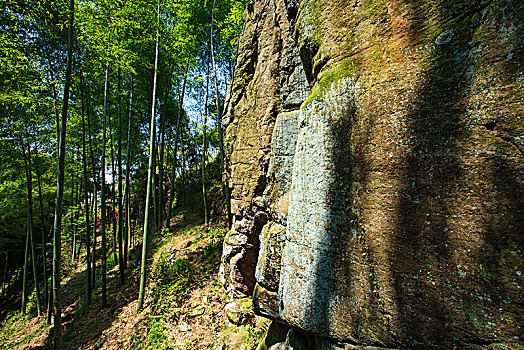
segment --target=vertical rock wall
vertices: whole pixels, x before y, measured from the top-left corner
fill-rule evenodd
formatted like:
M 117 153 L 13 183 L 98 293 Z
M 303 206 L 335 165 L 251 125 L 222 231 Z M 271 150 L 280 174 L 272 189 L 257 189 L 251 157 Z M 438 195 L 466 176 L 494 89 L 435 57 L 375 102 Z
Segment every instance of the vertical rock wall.
M 518 349 L 524 347 L 524 275 L 524 151 L 524 3 L 510 0 L 435 1 L 329 0 L 258 0 L 248 5 L 226 120 L 231 188 L 235 223 L 224 244 L 222 275 L 232 301 L 252 296 L 255 311 L 297 329 L 288 335 L 287 348 L 296 337 L 313 349 L 362 348 L 366 346 L 425 349 Z
M 225 239 L 221 277 L 226 284 L 231 299 L 227 307 L 238 308 L 238 300 L 252 296 L 258 278 L 258 290 L 263 291 L 262 297 L 268 303 L 275 303 L 278 289 L 278 276 L 280 269 L 280 251 L 284 236 L 295 146 L 298 129 L 297 119 L 299 106 L 311 93 L 293 35 L 293 22 L 299 5 L 292 1 L 270 0 L 250 2 L 244 14 L 244 30 L 239 45 L 239 55 L 232 84 L 226 104 L 227 114 L 225 120 L 230 176 L 230 182 L 234 226 Z M 263 267 L 256 270 L 261 240 L 264 244 L 261 253 L 264 257 Z

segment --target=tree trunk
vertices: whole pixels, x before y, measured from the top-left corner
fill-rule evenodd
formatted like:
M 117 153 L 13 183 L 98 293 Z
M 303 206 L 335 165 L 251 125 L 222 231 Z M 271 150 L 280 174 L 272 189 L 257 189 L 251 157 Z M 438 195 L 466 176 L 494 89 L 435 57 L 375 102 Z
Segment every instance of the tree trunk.
M 4 289 L 5 281 L 5 273 L 2 274 L 2 279 L 0 285 L 0 297 L 2 297 L 4 292 L 3 289 Z M 4 270 L 7 265 L 6 264 L 8 263 L 5 263 Z M 0 265 L 1 267 L 1 263 Z
M 153 214 L 153 232 L 156 232 L 159 226 L 158 223 L 158 210 L 157 205 L 156 186 L 157 182 L 156 178 L 157 158 L 157 153 L 156 131 L 156 127 L 154 131 L 153 142 L 154 142 L 153 149 L 153 169 L 152 184 Z
M 43 202 L 41 182 L 41 173 L 39 168 L 36 172 L 37 175 L 38 191 L 40 210 L 40 216 L 42 228 L 41 236 L 42 242 L 42 251 L 43 271 L 44 287 L 44 291 L 43 306 L 48 305 L 49 295 L 49 291 L 47 277 L 46 241 L 45 230 L 45 219 L 43 206 Z M 38 147 L 35 147 L 35 155 L 38 165 Z
M 70 206 L 71 210 L 70 217 L 71 235 L 71 257 L 73 261 L 75 258 L 75 238 L 76 238 L 75 234 L 74 213 L 75 212 L 74 207 L 75 182 L 75 175 L 74 170 L 72 170 L 71 177 L 71 202 Z M 72 160 L 76 163 L 76 157 Z
M 40 291 L 40 289 L 38 283 L 38 278 L 36 264 L 36 258 L 34 236 L 33 232 L 32 217 L 32 213 L 30 213 L 29 216 L 29 228 L 28 226 L 31 247 L 31 251 L 32 257 L 31 255 L 33 274 L 33 278 L 36 291 L 36 299 L 37 315 L 40 316 L 41 314 Z
M 88 131 L 88 139 L 91 164 L 93 180 L 93 213 L 94 217 L 93 222 L 92 254 L 92 258 L 91 265 L 92 263 L 91 274 L 92 272 L 91 281 L 91 287 L 93 290 L 95 286 L 96 268 L 96 250 L 97 228 L 97 205 L 98 201 L 97 180 L 98 176 L 97 174 L 94 154 L 92 144 L 91 126 L 90 119 L 90 112 L 91 110 L 88 105 L 87 121 Z
M 184 77 L 183 84 L 179 102 L 178 111 L 175 134 L 175 148 L 173 153 L 172 168 L 172 175 L 170 188 L 169 199 L 166 221 L 165 225 L 169 230 L 170 224 L 172 209 L 174 198 L 174 184 L 176 176 L 177 150 L 178 152 L 178 141 L 181 132 L 180 128 L 181 116 L 182 111 L 188 72 L 189 68 L 189 58 L 188 60 Z
M 7 283 L 7 266 L 9 263 L 9 252 L 5 252 L 5 259 L 4 274 L 4 278 L 2 281 L 2 297 L 6 295 L 5 288 L 6 288 L 6 284 L 9 285 L 9 283 Z
M 102 259 L 101 263 L 102 267 L 102 306 L 104 309 L 107 305 L 107 292 L 106 275 L 107 271 L 106 248 L 106 205 L 105 182 L 106 147 L 106 131 L 107 109 L 108 82 L 109 68 L 109 63 L 106 63 L 106 69 L 104 91 L 104 102 L 103 125 L 102 150 L 102 159 L 101 182 L 101 225 L 102 245 L 101 249 L 102 253 Z
M 110 224 L 112 229 L 112 249 L 113 261 L 117 261 L 117 223 L 115 218 L 116 212 L 116 203 L 115 172 L 115 164 L 113 134 L 111 112 L 110 114 L 109 104 L 108 106 L 109 128 L 110 132 L 111 154 L 111 173 L 112 179 L 111 190 L 112 208 L 110 212 L 110 216 L 111 220 Z
M 83 243 L 84 241 L 82 235 L 79 234 L 79 223 L 81 211 L 82 196 L 84 191 L 83 187 L 83 175 L 78 174 L 77 186 L 76 197 L 76 201 L 77 209 L 75 213 L 75 229 L 76 241 L 75 248 L 76 246 L 75 256 L 77 261 L 79 260 Z M 80 151 L 77 149 L 78 153 Z
M 94 212 L 93 227 L 92 250 L 92 270 L 91 268 L 92 276 L 91 281 L 93 290 L 95 288 L 96 268 L 96 251 L 97 235 L 98 205 L 98 192 L 96 186 L 96 181 L 95 179 L 93 199 L 94 203 L 93 202 Z
M 181 190 L 180 190 L 183 200 L 183 206 L 186 207 L 187 202 L 186 204 L 185 179 L 185 172 L 187 160 L 186 148 L 183 142 L 183 138 L 181 143 L 182 161 L 182 167 L 180 175 L 181 179 Z
M 206 84 L 205 101 L 204 112 L 203 135 L 203 143 L 202 160 L 201 171 L 202 179 L 201 177 L 202 185 L 203 203 L 204 217 L 204 221 L 206 225 L 209 223 L 208 216 L 207 201 L 207 197 L 205 181 L 205 167 L 207 155 L 207 126 L 208 108 L 209 86 L 209 63 L 207 67 L 206 80 Z
M 130 156 L 131 131 L 132 121 L 132 115 L 133 93 L 133 81 L 131 82 L 130 97 L 129 108 L 128 129 L 126 151 L 126 167 L 125 190 L 125 207 L 126 219 L 126 231 L 125 240 L 126 238 L 124 253 L 124 267 L 127 267 L 128 252 L 131 236 L 130 208 Z
M 35 245 L 33 231 L 33 211 L 32 178 L 32 174 L 31 169 L 32 165 L 31 160 L 31 150 L 28 136 L 27 153 L 27 157 L 28 158 L 24 159 L 26 167 L 27 188 L 28 194 L 28 234 L 30 242 L 32 267 L 34 283 L 36 291 L 36 297 L 37 313 L 39 317 L 41 313 L 40 295 L 40 291 L 37 279 Z M 26 134 L 29 136 L 29 133 Z
M 122 83 L 121 80 L 121 70 L 122 69 L 118 68 L 118 94 L 117 98 L 118 112 L 117 119 L 118 117 L 118 155 L 117 153 L 118 161 L 118 216 L 117 231 L 118 241 L 118 255 L 120 278 L 121 286 L 125 283 L 124 269 L 123 248 L 123 239 L 122 235 L 123 227 L 123 212 L 122 199 L 123 195 L 122 176 L 122 127 L 121 104 Z
M 75 212 L 74 217 L 75 221 L 75 228 L 74 235 L 75 233 L 74 256 L 74 257 L 76 261 L 79 257 L 80 253 L 79 252 L 79 248 L 80 250 L 82 244 L 81 241 L 82 241 L 79 237 L 79 229 L 78 224 L 80 216 L 80 194 L 82 190 L 80 174 L 77 173 L 75 196 Z
M 220 151 L 220 168 L 222 184 L 225 199 L 226 203 L 228 223 L 228 228 L 230 229 L 232 225 L 231 203 L 230 198 L 230 194 L 227 186 L 225 174 L 225 162 L 224 143 L 224 139 L 222 127 L 222 119 L 219 102 L 218 87 L 217 72 L 214 53 L 213 36 L 213 25 L 215 9 L 215 4 L 216 0 L 213 0 L 213 5 L 211 25 L 210 36 L 211 55 L 214 73 L 215 96 L 216 98 L 217 122 Z
M 159 217 L 158 222 L 159 220 L 160 226 L 163 222 L 165 205 L 164 204 L 164 153 L 165 137 L 164 138 L 165 131 L 165 126 L 164 115 L 161 111 L 160 122 L 160 132 L 159 155 L 159 160 L 158 164 L 159 172 L 159 179 L 158 183 L 159 191 Z
M 6 287 L 7 272 L 8 260 L 8 252 L 6 252 L 5 257 L 6 255 L 4 270 L 3 274 L 2 287 L 1 296 L 4 297 L 6 293 L 5 291 Z
M 149 205 L 151 194 L 152 177 L 154 176 L 153 170 L 154 152 L 154 148 L 155 112 L 156 93 L 157 75 L 158 62 L 159 44 L 159 33 L 160 5 L 160 1 L 158 1 L 157 10 L 157 27 L 156 40 L 155 57 L 153 83 L 151 116 L 150 129 L 150 141 L 148 173 L 145 208 L 143 232 L 142 252 L 141 269 L 141 275 L 137 310 L 137 314 L 143 308 L 145 292 L 146 270 L 146 265 L 149 224 Z
M 53 307 L 54 303 L 53 296 L 53 288 L 54 284 L 53 275 L 53 270 L 50 277 L 51 281 L 51 288 L 48 299 L 47 310 L 47 318 L 46 320 L 48 324 L 51 324 L 53 317 Z M 50 232 L 49 236 L 53 237 L 53 244 L 54 242 L 54 223 L 53 221 L 53 226 L 50 227 Z
M 61 120 L 58 169 L 57 193 L 55 209 L 54 232 L 53 242 L 54 246 L 53 251 L 53 300 L 54 322 L 54 344 L 55 350 L 62 350 L 62 336 L 63 332 L 61 315 L 60 274 L 61 243 L 62 216 L 65 166 L 66 136 L 66 128 L 70 89 L 71 79 L 72 54 L 73 40 L 74 4 L 74 0 L 70 0 L 70 7 L 68 37 L 68 45 L 66 71 Z
M 170 64 L 171 69 L 168 68 L 169 74 L 167 78 L 166 85 L 164 93 L 164 104 L 163 102 L 160 118 L 160 137 L 159 172 L 159 201 L 160 215 L 159 220 L 161 224 L 164 222 L 165 212 L 165 202 L 164 179 L 165 175 L 164 168 L 165 132 L 165 112 L 169 97 L 169 93 L 171 88 L 171 78 L 173 74 L 174 66 Z
M 131 227 L 131 198 L 130 200 L 131 193 L 131 189 L 126 187 L 126 192 L 127 196 L 126 201 L 126 248 L 124 251 L 124 266 L 127 266 L 127 261 L 129 257 L 129 246 L 134 243 L 133 238 Z
M 85 108 L 84 101 L 84 92 L 85 86 L 83 82 L 83 76 L 81 76 L 81 98 L 82 132 L 82 163 L 83 167 L 84 195 L 84 207 L 85 215 L 86 235 L 85 239 L 86 245 L 87 291 L 87 296 L 88 304 L 91 304 L 92 300 L 92 293 L 91 270 L 90 235 L 90 216 L 88 192 L 88 172 L 87 165 L 86 142 Z
M 60 116 L 59 111 L 57 105 L 58 98 L 58 94 L 56 89 L 56 85 L 54 82 L 54 77 L 53 70 L 50 68 L 49 71 L 51 79 L 51 85 L 53 93 L 53 97 L 54 101 L 53 106 L 55 117 L 56 129 L 57 143 L 60 137 Z M 49 67 L 50 67 L 54 66 L 51 62 L 50 56 L 48 56 L 48 63 Z
M 24 314 L 26 313 L 27 295 L 27 267 L 28 263 L 29 241 L 29 229 L 27 226 L 26 233 L 26 241 L 25 245 L 24 262 L 23 268 L 22 291 L 22 298 L 21 313 Z

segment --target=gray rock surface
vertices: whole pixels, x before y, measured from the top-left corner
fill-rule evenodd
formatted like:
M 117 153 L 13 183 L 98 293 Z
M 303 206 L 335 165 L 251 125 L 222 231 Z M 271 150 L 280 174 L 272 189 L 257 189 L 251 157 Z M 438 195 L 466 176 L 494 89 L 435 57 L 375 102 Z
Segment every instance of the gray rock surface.
M 294 160 L 290 206 L 286 236 L 282 257 L 282 270 L 279 289 L 280 307 L 279 313 L 282 319 L 305 330 L 319 334 L 328 334 L 330 325 L 334 325 L 333 313 L 340 309 L 339 304 L 347 301 L 333 294 L 337 283 L 344 284 L 349 282 L 344 275 L 336 275 L 337 260 L 343 260 L 345 247 L 351 234 L 349 218 L 346 212 L 347 205 L 344 190 L 350 173 L 347 150 L 349 143 L 348 125 L 343 124 L 355 110 L 351 106 L 351 83 L 345 79 L 334 84 L 322 97 L 312 102 L 301 110 L 299 122 L 300 126 Z

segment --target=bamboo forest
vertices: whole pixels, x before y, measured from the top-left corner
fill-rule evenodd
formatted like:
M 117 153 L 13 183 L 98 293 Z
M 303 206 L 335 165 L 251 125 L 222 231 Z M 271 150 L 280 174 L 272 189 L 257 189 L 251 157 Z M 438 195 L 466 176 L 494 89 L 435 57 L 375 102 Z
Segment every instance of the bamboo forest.
M 0 349 L 396 350 L 403 349 L 469 350 L 524 350 L 524 1 L 513 0 L 0 0 Z
M 1 117 L 0 121 L 1 163 L 1 223 L 0 246 L 2 266 L 1 309 L 4 330 L 11 324 L 26 328 L 30 322 L 35 327 L 28 336 L 40 338 L 40 344 L 54 344 L 55 348 L 92 347 L 111 322 L 116 310 L 128 306 L 133 316 L 168 296 L 177 300 L 162 301 L 162 308 L 170 308 L 189 295 L 193 286 L 208 286 L 208 266 L 220 258 L 217 243 L 227 227 L 227 216 L 223 186 L 223 136 L 221 118 L 226 89 L 231 79 L 244 6 L 241 1 L 69 1 L 1 1 Z M 151 269 L 152 253 L 174 232 L 180 233 L 183 228 L 187 235 L 172 242 L 173 253 L 182 242 L 194 248 L 185 256 L 161 257 L 153 271 L 166 281 L 151 290 L 146 270 Z M 9 331 L 1 335 L 4 348 L 29 346 L 29 339 L 14 339 L 16 333 Z M 68 340 L 86 317 L 93 318 L 82 342 Z M 136 348 L 159 341 L 155 338 L 139 339 L 148 332 L 137 329 Z M 147 318 L 165 315 L 166 309 L 147 311 Z M 196 267 L 190 265 L 197 252 L 204 254 Z M 104 320 L 94 317 L 101 312 L 106 313 Z M 138 327 L 151 327 L 149 319 Z

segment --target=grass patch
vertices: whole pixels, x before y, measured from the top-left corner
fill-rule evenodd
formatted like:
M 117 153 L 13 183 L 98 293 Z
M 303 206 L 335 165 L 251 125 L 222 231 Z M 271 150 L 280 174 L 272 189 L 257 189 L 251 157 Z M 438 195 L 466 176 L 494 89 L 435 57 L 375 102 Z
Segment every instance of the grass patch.
M 165 332 L 166 334 L 166 328 L 162 318 L 152 318 L 151 322 L 150 320 L 149 330 L 145 338 L 143 343 L 140 347 L 140 349 L 145 349 L 149 350 L 158 349 L 166 349 L 165 341 L 166 337 Z

